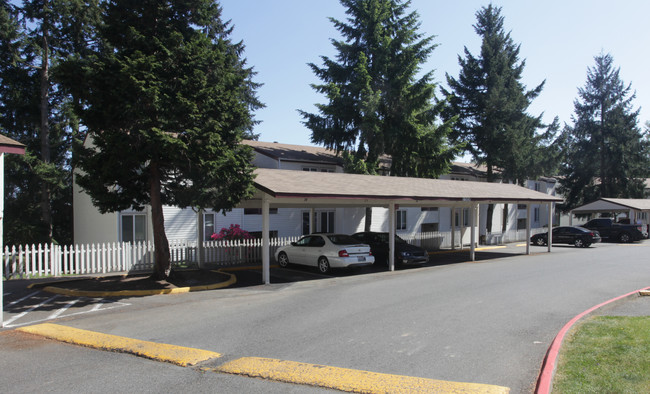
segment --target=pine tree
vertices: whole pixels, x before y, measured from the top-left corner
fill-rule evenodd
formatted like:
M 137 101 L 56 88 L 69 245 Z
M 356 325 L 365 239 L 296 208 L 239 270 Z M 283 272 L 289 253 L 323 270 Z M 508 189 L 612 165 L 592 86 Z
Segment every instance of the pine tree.
M 632 102 L 635 97 L 630 85 L 626 85 L 620 78 L 620 69 L 614 67 L 613 57 L 609 54 L 601 54 L 595 57 L 595 66 L 588 69 L 585 87 L 577 89 L 579 98 L 574 101 L 573 125 L 565 128 L 567 142 L 566 153 L 566 163 L 561 170 L 563 176 L 560 180 L 560 192 L 564 194 L 566 202 L 565 210 L 591 202 L 601 197 L 620 198 L 644 198 L 644 180 L 648 175 L 648 166 L 650 162 L 648 131 L 641 131 L 638 124 L 639 110 L 632 109 Z
M 334 150 L 353 152 L 346 167 L 369 174 L 376 174 L 380 156 L 387 154 L 392 158 L 390 174 L 398 176 L 435 177 L 447 171 L 450 163 L 458 152 L 458 148 L 447 141 L 451 121 L 437 124 L 443 104 L 433 105 L 436 84 L 432 83 L 432 72 L 417 76 L 423 64 L 435 48 L 432 37 L 424 37 L 418 30 L 420 26 L 417 12 L 407 12 L 411 2 L 396 0 L 341 0 L 348 16 L 347 22 L 330 19 L 344 39 L 331 41 L 338 53 L 335 60 L 322 56 L 323 67 L 311 63 L 310 67 L 322 83 L 311 86 L 327 97 L 328 103 L 316 105 L 319 113 L 315 114 L 301 111 L 305 124 L 312 132 L 311 141 Z M 370 228 L 370 214 L 366 212 L 366 229 Z
M 261 106 L 255 95 L 256 84 L 252 82 L 253 72 L 240 57 L 244 48 L 242 43 L 233 43 L 229 38 L 232 28 L 221 20 L 221 8 L 215 1 L 191 0 L 181 2 L 137 1 L 115 0 L 106 4 L 98 51 L 90 58 L 85 69 L 86 87 L 82 119 L 87 128 L 92 147 L 76 146 L 78 168 L 85 173 L 77 178 L 77 183 L 85 189 L 101 212 L 113 212 L 130 208 L 141 210 L 147 205 L 151 206 L 155 255 L 155 278 L 166 279 L 171 269 L 168 242 L 165 233 L 162 205 L 170 205 L 200 209 L 229 210 L 252 192 L 252 151 L 240 143 L 243 134 L 256 124 L 250 111 Z
M 454 137 L 466 143 L 466 149 L 476 163 L 486 166 L 487 182 L 494 182 L 501 178 L 506 181 L 522 183 L 526 180 L 541 175 L 551 175 L 555 162 L 548 158 L 557 158 L 557 147 L 552 142 L 558 126 L 557 118 L 551 125 L 545 126 L 542 121 L 542 115 L 535 117 L 528 114 L 527 110 L 531 103 L 542 91 L 544 82 L 529 91 L 521 82 L 525 61 L 519 61 L 520 48 L 504 30 L 504 18 L 501 14 L 501 8 L 490 5 L 476 12 L 477 22 L 473 27 L 482 40 L 480 55 L 474 56 L 465 46 L 464 57 L 459 56 L 460 73 L 457 79 L 447 74 L 447 80 L 450 90 L 443 89 L 443 93 L 449 97 L 451 105 L 445 114 L 447 118 L 458 116 Z M 487 228 L 491 232 L 493 205 L 488 207 Z
M 72 97 L 62 84 L 60 69 L 69 56 L 79 56 L 90 41 L 88 31 L 95 27 L 98 8 L 95 0 L 30 0 L 18 6 L 2 1 L 0 44 L 3 60 L 0 64 L 1 91 L 0 96 L 0 132 L 26 144 L 27 155 L 8 158 L 6 172 L 7 195 L 6 202 L 7 243 L 72 242 L 72 172 L 70 163 L 72 138 L 78 128 L 78 122 L 72 110 Z

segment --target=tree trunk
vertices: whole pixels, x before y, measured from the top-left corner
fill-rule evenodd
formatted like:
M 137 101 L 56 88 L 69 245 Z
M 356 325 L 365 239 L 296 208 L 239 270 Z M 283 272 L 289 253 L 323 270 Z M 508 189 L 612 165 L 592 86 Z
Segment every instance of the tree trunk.
M 51 161 L 50 153 L 49 120 L 49 49 L 47 36 L 48 38 L 49 31 L 47 15 L 43 20 L 42 25 L 42 53 L 40 75 L 40 86 L 41 90 L 40 105 L 40 117 L 41 123 L 40 127 L 41 153 L 41 160 L 47 166 Z M 48 242 L 52 242 L 53 232 L 50 198 L 51 192 L 49 183 L 45 180 L 41 180 L 42 184 L 41 195 L 41 217 L 45 227 L 45 235 Z M 47 0 L 43 6 L 47 8 Z
M 368 232 L 371 231 L 372 217 L 372 207 L 366 207 L 365 210 L 365 220 L 364 231 Z
M 151 205 L 153 232 L 155 252 L 154 253 L 155 263 L 153 277 L 158 280 L 164 280 L 168 279 L 171 272 L 170 250 L 168 241 L 165 232 L 164 218 L 162 206 L 161 191 L 162 184 L 160 170 L 157 163 L 152 163 L 150 169 L 151 173 L 150 190 Z

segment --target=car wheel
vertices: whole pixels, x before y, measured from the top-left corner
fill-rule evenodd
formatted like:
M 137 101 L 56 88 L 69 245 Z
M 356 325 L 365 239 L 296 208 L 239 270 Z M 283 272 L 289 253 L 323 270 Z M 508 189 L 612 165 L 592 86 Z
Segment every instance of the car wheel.
M 538 237 L 535 241 L 535 242 L 538 246 L 542 246 L 546 245 L 547 242 L 546 241 L 543 237 Z
M 328 273 L 330 270 L 330 265 L 326 257 L 321 256 L 318 260 L 318 268 L 321 273 Z
M 619 241 L 622 243 L 627 243 L 631 242 L 631 237 L 629 233 L 624 232 L 619 235 Z
M 584 247 L 584 241 L 580 238 L 576 238 L 574 241 L 575 248 L 576 247 Z
M 289 262 L 289 260 L 287 254 L 283 252 L 281 252 L 278 256 L 278 263 L 280 267 L 285 268 L 288 266 Z

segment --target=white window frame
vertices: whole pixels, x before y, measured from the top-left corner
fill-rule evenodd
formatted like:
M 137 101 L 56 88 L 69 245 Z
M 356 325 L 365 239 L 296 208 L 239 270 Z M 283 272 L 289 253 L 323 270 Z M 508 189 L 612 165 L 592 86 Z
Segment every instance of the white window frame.
M 119 238 L 121 242 L 127 242 L 132 243 L 145 241 L 148 239 L 147 228 L 147 213 L 129 212 L 125 213 L 121 213 L 120 217 Z M 144 219 L 142 223 L 144 236 L 142 239 L 136 239 L 136 218 Z M 125 240 L 124 228 L 125 220 L 128 218 L 131 223 L 131 240 Z
M 396 230 L 398 231 L 407 229 L 407 211 L 405 210 L 398 210 L 394 213 L 396 214 L 395 218 Z

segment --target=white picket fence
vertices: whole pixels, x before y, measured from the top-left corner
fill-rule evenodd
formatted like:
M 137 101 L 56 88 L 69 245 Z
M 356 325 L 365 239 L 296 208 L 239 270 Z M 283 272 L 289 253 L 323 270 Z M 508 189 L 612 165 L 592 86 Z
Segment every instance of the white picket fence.
M 49 276 L 96 274 L 148 271 L 153 270 L 154 260 L 154 247 L 152 242 L 122 243 L 63 246 L 53 244 L 45 245 L 34 245 L 6 246 L 1 260 L 4 267 L 4 275 L 7 279 Z M 237 241 L 209 241 L 203 243 L 201 263 L 207 266 L 218 267 L 262 263 L 262 241 L 258 239 Z M 172 266 L 199 266 L 199 249 L 196 240 L 169 240 Z M 399 234 L 406 241 L 429 250 L 451 248 L 451 232 L 428 232 L 426 233 Z M 525 240 L 525 231 L 517 231 L 498 236 L 493 236 L 487 241 L 491 243 L 499 243 Z M 277 248 L 299 239 L 295 237 L 270 238 L 270 252 L 272 257 Z M 456 248 L 460 246 L 460 230 L 455 237 Z M 547 230 L 538 228 L 534 233 Z
M 112 243 L 66 246 L 50 244 L 6 246 L 2 256 L 3 272 L 6 279 L 69 275 L 98 274 L 121 272 L 135 272 L 152 270 L 154 263 L 154 247 L 152 241 L 133 243 Z M 212 266 L 227 266 L 259 263 L 262 259 L 262 247 L 261 240 L 252 239 L 240 241 L 214 241 L 204 242 L 202 263 Z M 198 242 L 190 240 L 169 240 L 172 266 L 198 266 Z M 270 239 L 271 253 L 281 246 L 296 240 L 300 237 L 285 237 Z

